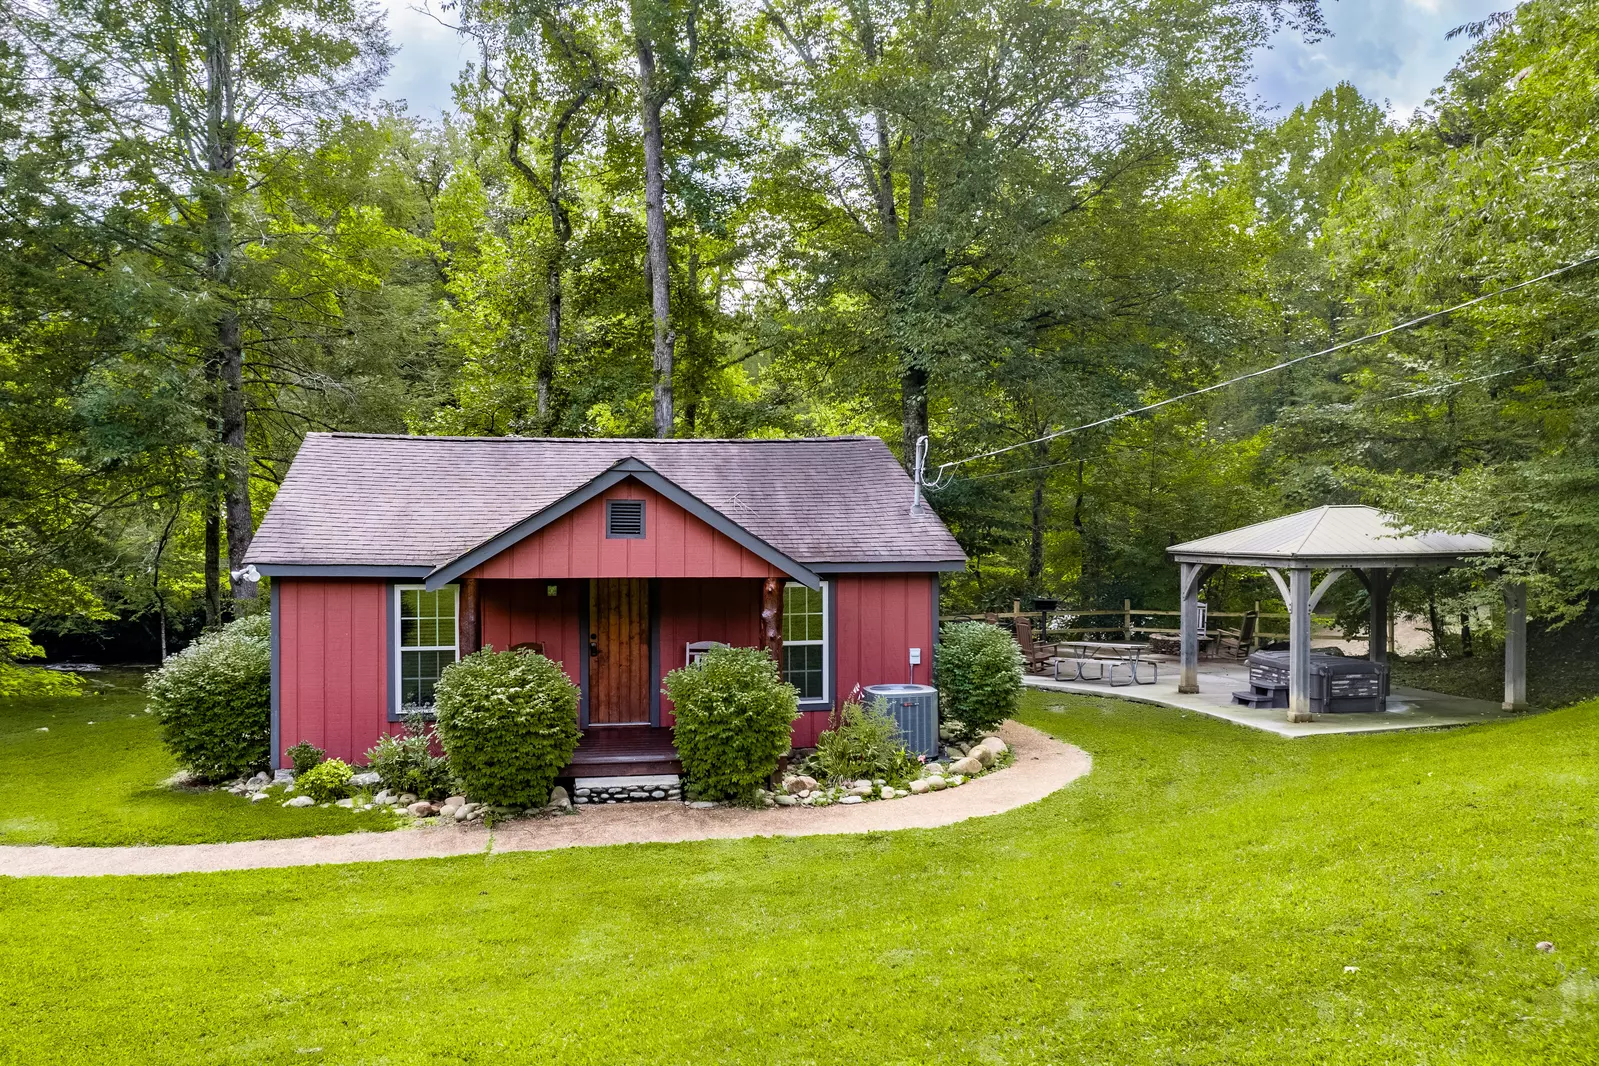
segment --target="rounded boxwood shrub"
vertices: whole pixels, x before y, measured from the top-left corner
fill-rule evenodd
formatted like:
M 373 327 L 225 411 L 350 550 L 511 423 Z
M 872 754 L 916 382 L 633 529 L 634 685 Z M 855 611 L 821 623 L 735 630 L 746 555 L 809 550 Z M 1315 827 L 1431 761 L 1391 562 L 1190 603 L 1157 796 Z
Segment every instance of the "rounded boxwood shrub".
M 320 763 L 296 777 L 295 785 L 296 790 L 308 795 L 318 803 L 330 803 L 351 795 L 350 781 L 355 771 L 340 759 L 332 759 Z
M 147 679 L 146 691 L 160 724 L 163 741 L 184 768 L 203 779 L 218 780 L 241 776 L 268 765 L 270 754 L 270 618 L 262 615 L 240 619 L 207 634 L 169 659 Z
M 944 626 L 935 653 L 935 685 L 938 690 L 940 715 L 944 719 L 960 722 L 969 735 L 991 730 L 1016 712 L 1023 685 L 1023 661 L 1020 649 L 1009 632 L 995 625 L 982 622 L 963 622 Z
M 689 785 L 703 799 L 748 800 L 766 782 L 790 747 L 792 724 L 799 715 L 797 689 L 781 680 L 775 661 L 764 649 L 717 646 L 694 665 L 667 674 L 665 692 L 674 704 L 676 720 L 674 739 Z
M 454 777 L 473 800 L 499 806 L 526 807 L 546 804 L 557 773 L 570 762 L 580 737 L 577 721 L 578 690 L 559 665 L 532 650 L 497 652 L 488 647 L 444 669 L 435 691 L 436 731 Z

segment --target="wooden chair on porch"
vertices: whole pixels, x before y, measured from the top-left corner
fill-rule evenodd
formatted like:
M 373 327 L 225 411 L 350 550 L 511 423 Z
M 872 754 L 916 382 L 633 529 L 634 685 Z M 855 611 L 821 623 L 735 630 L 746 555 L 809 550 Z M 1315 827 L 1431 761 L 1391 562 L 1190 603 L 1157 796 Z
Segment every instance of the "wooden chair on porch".
M 1059 656 L 1059 650 L 1055 644 L 1034 642 L 1031 621 L 1025 617 L 1016 619 L 1016 640 L 1022 652 L 1026 671 L 1034 673 L 1043 673 L 1050 669 L 1052 661 Z
M 1253 649 L 1258 622 L 1258 613 L 1251 610 L 1243 616 L 1240 627 L 1237 633 L 1222 632 L 1218 634 L 1215 650 L 1218 655 L 1241 659 L 1246 659 Z

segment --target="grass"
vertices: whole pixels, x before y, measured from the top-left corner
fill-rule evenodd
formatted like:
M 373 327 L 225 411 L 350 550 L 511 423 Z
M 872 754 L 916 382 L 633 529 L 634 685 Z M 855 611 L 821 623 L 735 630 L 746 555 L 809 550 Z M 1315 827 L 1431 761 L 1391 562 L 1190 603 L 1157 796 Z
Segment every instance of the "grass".
M 6 1019 L 0 1062 L 389 1063 L 1262 1063 L 1589 1063 L 1599 1052 L 1599 866 L 1595 843 L 1599 704 L 1472 729 L 1287 740 L 1176 711 L 1106 700 L 1031 694 L 1023 719 L 1089 749 L 1095 772 L 1038 805 L 936 831 L 607 848 L 164 878 L 0 881 L 0 1015 Z
M 179 768 L 161 744 L 154 715 L 146 714 L 139 686 L 142 674 L 94 675 L 93 694 L 72 698 L 13 700 L 0 703 L 0 844 L 94 845 L 200 843 L 234 840 L 269 839 L 392 827 L 393 815 L 330 809 L 285 809 L 270 800 L 257 804 L 227 793 L 173 788 L 164 784 Z
M 1536 707 L 1562 707 L 1599 696 L 1599 622 L 1585 618 L 1553 631 L 1535 623 L 1529 626 L 1527 669 L 1529 702 Z M 1482 641 L 1472 657 L 1460 656 L 1458 640 L 1449 643 L 1452 655 L 1442 659 L 1431 653 L 1390 659 L 1394 682 L 1404 685 L 1499 703 L 1504 697 L 1504 646 Z

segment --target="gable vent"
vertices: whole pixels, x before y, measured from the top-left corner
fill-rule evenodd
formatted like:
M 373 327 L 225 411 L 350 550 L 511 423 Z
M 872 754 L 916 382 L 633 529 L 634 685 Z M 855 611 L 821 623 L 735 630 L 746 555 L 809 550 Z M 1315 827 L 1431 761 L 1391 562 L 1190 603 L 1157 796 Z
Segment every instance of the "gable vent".
M 644 501 L 619 499 L 606 501 L 606 538 L 644 538 L 645 532 Z

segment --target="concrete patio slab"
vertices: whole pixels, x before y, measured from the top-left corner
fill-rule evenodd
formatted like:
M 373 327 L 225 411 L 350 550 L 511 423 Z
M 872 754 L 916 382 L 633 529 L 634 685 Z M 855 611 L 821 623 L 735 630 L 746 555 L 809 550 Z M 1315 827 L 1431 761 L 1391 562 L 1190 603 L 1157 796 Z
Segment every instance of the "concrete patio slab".
M 1309 723 L 1289 723 L 1286 709 L 1252 708 L 1232 703 L 1232 692 L 1249 688 L 1247 667 L 1242 663 L 1200 662 L 1198 695 L 1177 692 L 1177 664 L 1159 663 L 1159 676 L 1156 684 L 1112 686 L 1103 681 L 1055 681 L 1048 677 L 1027 676 L 1024 683 L 1031 688 L 1083 695 L 1117 698 L 1187 710 L 1286 737 L 1446 727 L 1520 718 L 1527 713 L 1504 711 L 1498 703 L 1397 686 L 1392 689 L 1386 712 L 1318 714 Z

